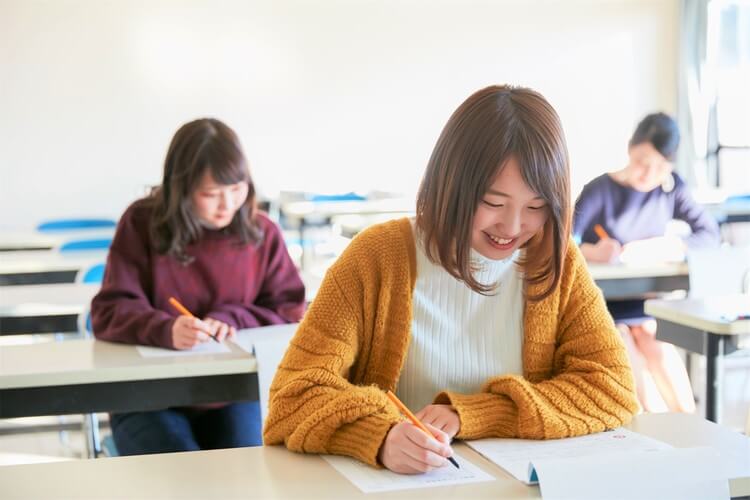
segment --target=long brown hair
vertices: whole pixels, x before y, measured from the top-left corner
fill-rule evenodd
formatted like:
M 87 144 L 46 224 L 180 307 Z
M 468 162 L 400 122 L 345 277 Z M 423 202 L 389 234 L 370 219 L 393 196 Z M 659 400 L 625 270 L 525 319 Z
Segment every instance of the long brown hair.
M 461 104 L 448 120 L 435 146 L 420 186 L 417 201 L 416 224 L 428 257 L 475 291 L 486 294 L 495 289 L 496 285 L 483 285 L 473 277 L 470 255 L 472 223 L 477 207 L 497 174 L 512 155 L 518 161 L 524 182 L 547 203 L 549 216 L 543 227 L 526 245 L 525 257 L 521 263 L 527 285 L 546 285 L 533 294 L 526 286 L 527 299 L 541 300 L 551 294 L 559 283 L 570 230 L 569 158 L 562 128 L 558 115 L 542 95 L 528 88 L 501 85 L 488 87 L 478 91 Z
M 151 192 L 150 200 L 154 207 L 152 222 L 150 227 L 152 239 L 158 252 L 171 255 L 184 263 L 189 263 L 192 259 L 186 252 L 186 247 L 200 239 L 204 231 L 193 210 L 191 195 L 198 186 L 206 171 L 210 172 L 216 182 L 223 185 L 247 182 L 249 187 L 247 199 L 239 209 L 224 232 L 238 236 L 239 245 L 261 241 L 262 235 L 256 220 L 255 188 L 238 138 L 234 131 L 218 119 L 204 118 L 184 124 L 175 134 L 171 142 L 166 156 L 162 183 Z

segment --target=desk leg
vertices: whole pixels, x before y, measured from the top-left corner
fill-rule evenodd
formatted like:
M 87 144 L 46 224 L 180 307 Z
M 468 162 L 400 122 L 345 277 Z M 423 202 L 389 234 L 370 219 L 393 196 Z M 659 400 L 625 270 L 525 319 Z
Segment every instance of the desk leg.
M 706 333 L 706 360 L 707 364 L 706 377 L 706 418 L 719 424 L 721 420 L 721 416 L 723 377 L 723 368 L 724 336 L 710 333 Z

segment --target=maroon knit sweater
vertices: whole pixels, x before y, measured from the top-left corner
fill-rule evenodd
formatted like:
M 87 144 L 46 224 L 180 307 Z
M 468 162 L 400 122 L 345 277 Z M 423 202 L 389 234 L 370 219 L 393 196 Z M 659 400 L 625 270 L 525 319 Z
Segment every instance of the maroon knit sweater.
M 171 332 L 172 325 L 178 313 L 167 301 L 172 295 L 198 318 L 210 317 L 228 323 L 238 329 L 299 321 L 304 313 L 304 285 L 288 254 L 279 228 L 262 213 L 257 217 L 264 236 L 259 244 L 239 245 L 237 238 L 218 231 L 205 231 L 201 240 L 187 247 L 186 252 L 195 259 L 186 265 L 167 255 L 158 255 L 152 244 L 149 231 L 152 210 L 149 203 L 139 200 L 132 204 L 120 219 L 108 257 L 102 288 L 92 301 L 91 308 L 92 327 L 96 337 L 105 340 L 173 348 Z

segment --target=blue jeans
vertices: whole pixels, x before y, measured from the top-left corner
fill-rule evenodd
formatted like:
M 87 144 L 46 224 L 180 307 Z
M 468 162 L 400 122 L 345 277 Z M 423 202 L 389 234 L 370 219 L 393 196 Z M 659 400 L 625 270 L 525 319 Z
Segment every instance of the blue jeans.
M 254 446 L 262 445 L 261 429 L 262 425 L 259 403 L 255 401 L 230 404 L 224 407 L 212 409 L 173 408 L 158 411 L 111 414 L 110 420 L 113 436 L 119 455 L 131 455 Z

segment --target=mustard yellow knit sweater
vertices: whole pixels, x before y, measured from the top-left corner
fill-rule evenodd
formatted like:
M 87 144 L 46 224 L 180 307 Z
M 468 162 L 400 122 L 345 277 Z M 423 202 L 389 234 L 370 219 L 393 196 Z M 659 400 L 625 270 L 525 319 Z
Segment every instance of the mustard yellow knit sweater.
M 357 236 L 329 271 L 280 364 L 270 390 L 269 412 L 264 429 L 265 444 L 285 443 L 291 451 L 347 455 L 377 466 L 377 453 L 390 428 L 402 418 L 383 391 L 395 389 L 407 353 L 412 319 L 412 298 L 416 275 L 415 243 L 409 219 L 401 219 L 372 227 Z M 525 303 L 524 319 L 523 375 L 501 375 L 488 379 L 478 394 L 460 394 L 448 391 L 435 396 L 436 403 L 450 403 L 457 410 L 461 425 L 457 438 L 510 437 L 546 439 L 583 435 L 626 424 L 637 409 L 633 378 L 622 341 L 608 313 L 602 295 L 590 277 L 577 246 L 569 244 L 561 281 L 554 293 L 542 301 Z

